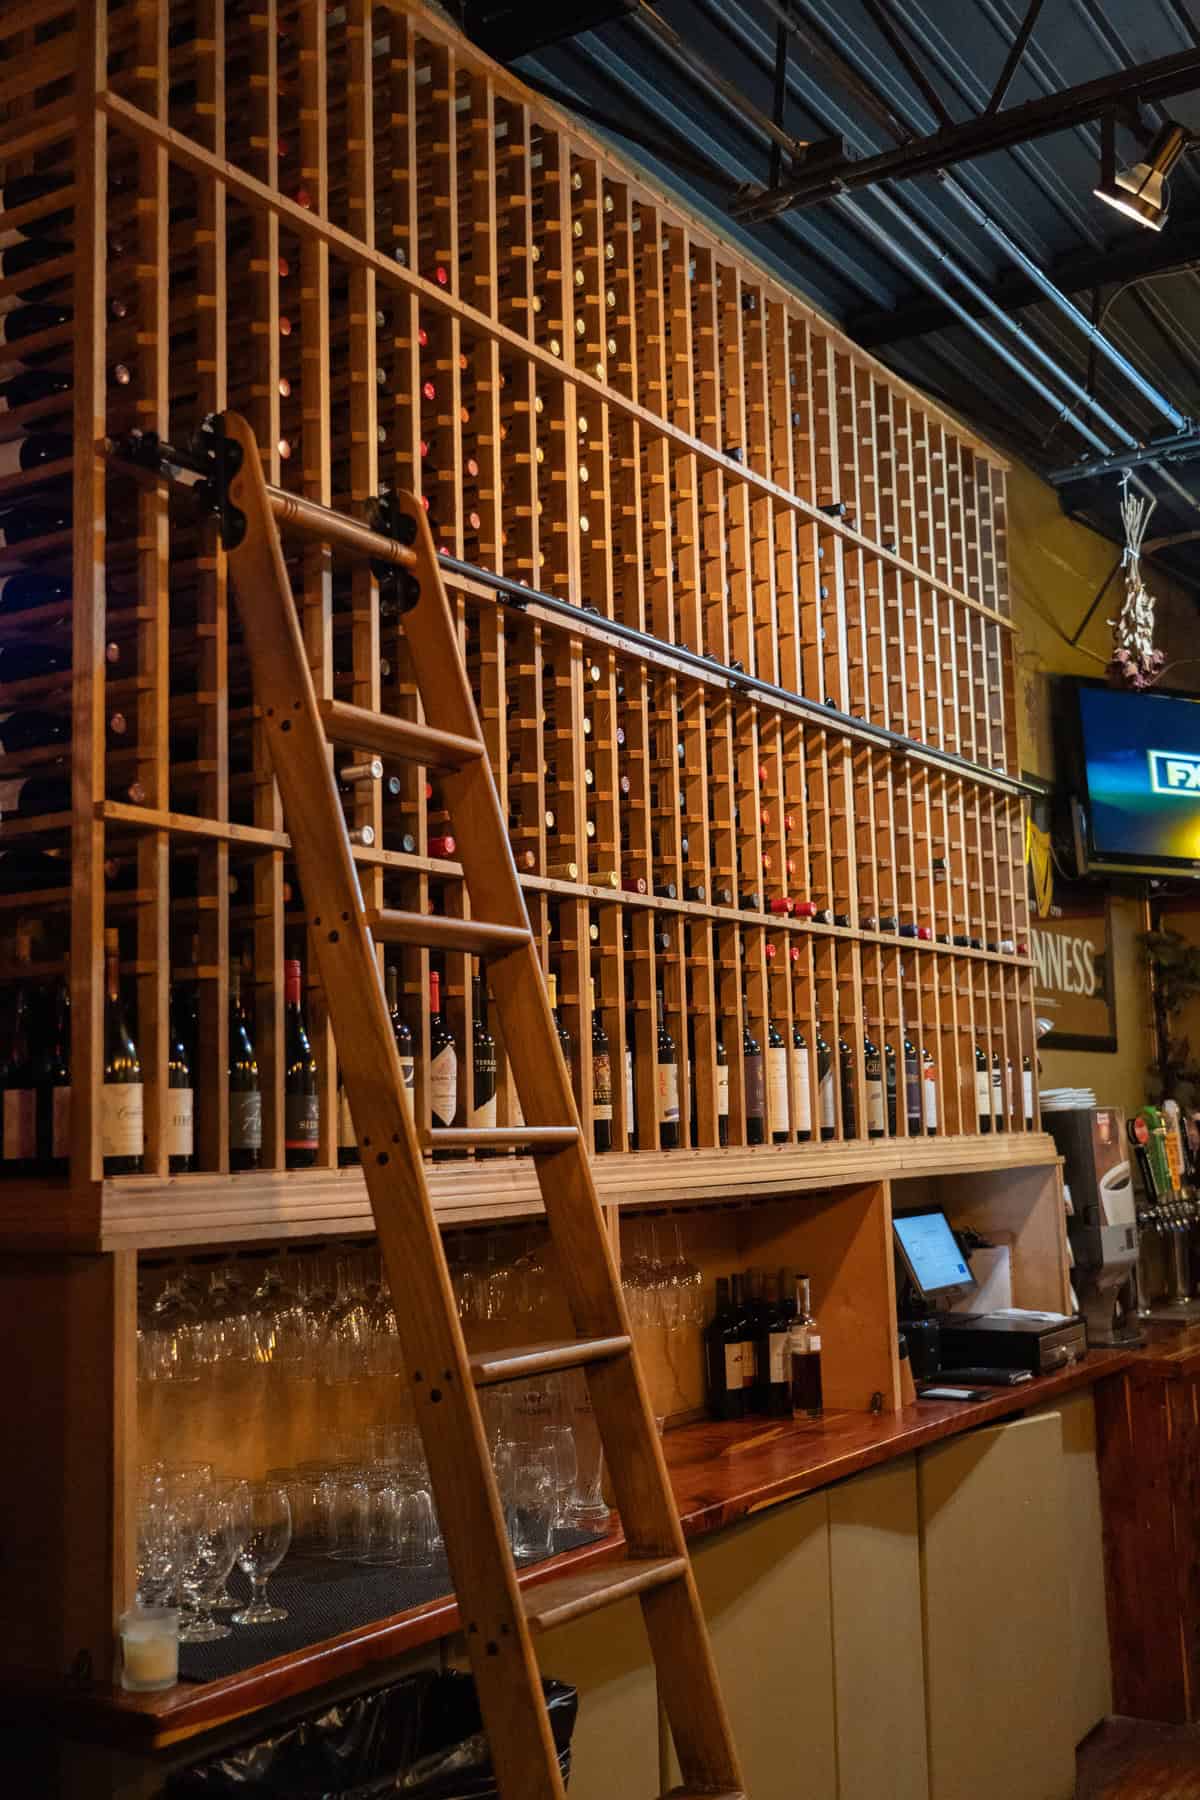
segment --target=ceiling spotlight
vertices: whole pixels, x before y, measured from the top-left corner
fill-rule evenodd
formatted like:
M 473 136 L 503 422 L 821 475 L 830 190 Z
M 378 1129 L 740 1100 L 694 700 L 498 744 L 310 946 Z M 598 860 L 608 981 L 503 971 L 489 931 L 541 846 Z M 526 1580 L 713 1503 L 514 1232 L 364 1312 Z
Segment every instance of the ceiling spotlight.
M 1160 231 L 1166 222 L 1169 205 L 1167 179 L 1175 163 L 1194 141 L 1190 132 L 1173 122 L 1163 127 L 1153 141 L 1146 159 L 1118 170 L 1115 161 L 1113 118 L 1110 114 L 1103 122 L 1101 180 L 1094 190 L 1095 195 L 1117 210 L 1152 230 Z

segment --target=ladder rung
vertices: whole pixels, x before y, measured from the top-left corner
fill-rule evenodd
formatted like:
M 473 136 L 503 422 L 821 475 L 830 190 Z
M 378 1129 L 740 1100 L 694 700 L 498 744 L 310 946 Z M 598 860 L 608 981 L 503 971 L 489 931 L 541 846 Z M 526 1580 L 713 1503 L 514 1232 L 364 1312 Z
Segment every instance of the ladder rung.
M 428 766 L 445 769 L 460 768 L 478 760 L 483 754 L 483 742 L 422 724 L 337 701 L 321 700 L 319 708 L 327 737 L 334 742 L 361 749 L 371 749 L 382 755 L 409 759 Z
M 590 1363 L 612 1360 L 631 1351 L 631 1340 L 626 1334 L 588 1339 L 571 1339 L 476 1353 L 469 1358 L 475 1383 L 478 1387 L 585 1366 Z
M 479 956 L 495 956 L 518 950 L 530 941 L 528 928 L 474 920 L 385 909 L 369 909 L 364 914 L 364 921 L 377 939 L 383 942 L 407 944 L 464 952 Z
M 527 1619 L 532 1629 L 545 1631 L 556 1628 L 601 1608 L 637 1594 L 679 1580 L 687 1573 L 687 1557 L 674 1556 L 623 1560 L 604 1564 L 598 1568 L 552 1580 L 523 1591 Z
M 578 1130 L 574 1125 L 479 1128 L 434 1128 L 430 1134 L 431 1146 L 436 1149 L 490 1149 L 527 1148 L 532 1151 L 564 1148 L 578 1141 Z

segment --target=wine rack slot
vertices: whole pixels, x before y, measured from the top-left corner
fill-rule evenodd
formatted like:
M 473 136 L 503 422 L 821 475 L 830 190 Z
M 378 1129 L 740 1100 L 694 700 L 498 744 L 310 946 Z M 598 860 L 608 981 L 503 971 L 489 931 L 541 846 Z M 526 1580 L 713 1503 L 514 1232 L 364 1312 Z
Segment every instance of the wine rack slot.
M 5 1101 L 2 1173 L 44 1177 L 94 1206 L 105 1175 L 129 1182 L 332 1180 L 357 1162 L 298 885 L 232 608 L 218 524 L 190 495 L 145 481 L 118 448 L 139 432 L 185 446 L 207 416 L 230 405 L 252 420 L 270 481 L 302 501 L 384 519 L 389 490 L 418 492 L 434 532 L 583 1122 L 598 1155 L 793 1148 L 806 1159 L 851 1139 L 992 1138 L 1035 1128 L 1023 1095 L 1035 1059 L 1001 459 L 421 6 L 111 0 L 94 8 L 26 7 L 0 30 L 8 77 L 0 92 L 0 1021 Z M 384 959 L 419 1123 L 520 1122 L 481 967 L 467 952 L 393 945 Z M 334 760 L 367 907 L 463 915 L 463 885 L 437 772 L 366 746 L 338 748 Z M 310 541 L 288 558 L 310 662 L 321 698 L 422 723 L 405 640 L 403 582 Z M 142 1095 L 141 1153 L 105 1149 L 120 1083 Z M 68 1140 L 53 1140 L 54 1090 L 70 1087 Z M 115 1002 L 104 1002 L 105 933 L 115 933 Z

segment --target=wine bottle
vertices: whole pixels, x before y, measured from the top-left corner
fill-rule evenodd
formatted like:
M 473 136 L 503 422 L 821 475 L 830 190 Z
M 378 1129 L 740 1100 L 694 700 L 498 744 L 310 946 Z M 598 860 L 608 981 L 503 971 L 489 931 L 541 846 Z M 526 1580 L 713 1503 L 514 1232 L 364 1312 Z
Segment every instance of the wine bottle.
M 889 1042 L 885 1042 L 883 1049 L 887 1132 L 889 1136 L 896 1136 L 898 1124 L 898 1070 L 896 1053 L 893 1045 Z
M 791 1063 L 796 1115 L 796 1136 L 800 1142 L 810 1141 L 812 1136 L 812 1112 L 810 1067 L 807 1042 L 799 1023 L 794 1023 Z
M 751 1031 L 747 1019 L 743 1028 L 743 1056 L 745 1083 L 745 1114 L 747 1141 L 750 1145 L 762 1144 L 766 1141 L 765 1087 L 762 1047 Z
M 70 998 L 68 981 L 63 977 L 56 985 L 52 1025 L 45 1035 L 35 1065 L 37 1136 L 37 1164 L 39 1171 L 49 1174 L 66 1174 L 69 1169 L 71 1089 L 70 1060 Z
M 987 1054 L 977 1043 L 974 1054 L 975 1078 L 975 1092 L 978 1130 L 981 1134 L 992 1132 L 991 1103 L 991 1078 L 990 1067 Z
M 716 1310 L 704 1334 L 704 1344 L 708 1409 L 718 1419 L 735 1419 L 744 1416 L 743 1373 L 743 1346 L 738 1331 L 739 1322 L 732 1307 L 730 1278 L 718 1277 L 716 1283 Z
M 0 213 L 13 211 L 70 185 L 73 177 L 65 170 L 59 169 L 12 176 L 0 186 Z M 33 234 L 42 231 L 63 229 L 70 217 L 70 208 L 62 211 L 43 215 L 26 226 L 16 228 L 22 235 Z M 0 243 L 6 242 L 6 238 L 0 238 Z
M 174 990 L 171 991 L 169 1006 L 168 1084 L 166 1131 L 169 1169 L 173 1173 L 185 1172 L 192 1167 L 194 1148 L 194 1092 L 189 1050 Z
M 573 1052 L 573 1044 L 570 1034 L 564 1026 L 558 1011 L 557 973 L 550 972 L 546 978 L 549 1001 L 554 1029 L 569 1077 L 572 1068 Z
M 144 1148 L 143 1079 L 139 1055 L 127 1018 L 121 992 L 119 970 L 119 934 L 114 928 L 104 933 L 105 957 L 105 1049 L 100 1121 L 104 1171 L 107 1176 L 142 1172 Z
M 679 1121 L 680 1117 L 679 1076 L 676 1046 L 666 1026 L 664 994 L 660 988 L 657 993 L 656 1092 L 660 1149 L 673 1149 L 679 1146 Z
M 7 1055 L 0 1069 L 0 1089 L 3 1095 L 3 1107 L 0 1119 L 0 1165 L 6 1177 L 34 1171 L 37 1159 L 37 1123 L 33 1033 L 33 994 L 29 978 L 31 939 L 29 929 L 23 926 L 16 932 L 16 963 L 25 972 L 14 993 Z
M 721 1020 L 717 1020 L 715 1036 L 715 1058 L 717 1085 L 717 1128 L 719 1145 L 724 1148 L 728 1146 L 730 1098 L 728 1056 L 723 1041 Z
M 39 608 L 45 605 L 61 603 L 69 607 L 71 599 L 71 584 L 69 579 L 45 573 L 20 572 L 0 578 L 0 616 Z
M 1007 1127 L 1007 1111 L 1004 1088 L 1004 1071 L 999 1051 L 994 1051 L 992 1056 L 991 1077 L 991 1100 L 994 1132 L 1004 1132 Z
M 832 1050 L 822 1033 L 821 1025 L 818 1020 L 815 1024 L 815 1040 L 814 1045 L 817 1061 L 819 1130 L 820 1139 L 827 1142 L 836 1136 L 836 1101 Z
M 340 1079 L 337 1096 L 338 1138 L 338 1163 L 340 1167 L 355 1166 L 360 1160 L 359 1151 L 347 1092 L 344 1081 Z
M 764 1409 L 770 1417 L 785 1417 L 791 1414 L 791 1394 L 788 1349 L 793 1307 L 790 1297 L 785 1301 L 780 1277 L 768 1274 L 763 1279 L 763 1330 L 761 1339 L 763 1359 L 760 1383 L 765 1399 Z
M 936 1135 L 938 1128 L 938 1102 L 936 1064 L 931 1052 L 923 1047 L 922 1056 L 923 1113 L 926 1135 Z
M 285 1155 L 287 1166 L 297 1168 L 314 1166 L 318 1153 L 320 1120 L 317 1063 L 312 1051 L 302 1008 L 301 961 L 288 959 L 284 964 L 285 1016 Z
M 881 1054 L 868 1031 L 864 1035 L 864 1066 L 866 1097 L 866 1124 L 868 1137 L 876 1138 L 884 1136 L 886 1131 L 885 1090 Z
M 847 1139 L 858 1136 L 856 1096 L 856 1072 L 852 1047 L 845 1037 L 839 1037 L 838 1044 L 842 1113 L 843 1136 Z
M 786 1042 L 773 1021 L 768 1019 L 766 1045 L 766 1090 L 768 1118 L 771 1141 L 778 1143 L 789 1141 L 790 1136 L 790 1117 L 788 1071 L 789 1058 Z
M 625 1091 L 627 1144 L 630 1151 L 637 1147 L 638 1141 L 636 1110 L 636 1089 L 634 1063 L 635 1056 L 633 1023 L 631 1018 L 632 1000 L 627 992 L 625 1006 Z
M 412 1034 L 400 1008 L 398 988 L 398 972 L 395 964 L 388 964 L 386 970 L 386 989 L 390 1020 L 399 1058 L 403 1083 L 411 1107 L 415 1081 L 415 1060 Z
M 1026 1130 L 1034 1129 L 1035 1117 L 1033 1071 L 1031 1058 L 1026 1054 L 1022 1059 L 1022 1088 L 1024 1121 Z
M 441 1008 L 441 979 L 437 971 L 430 971 L 430 1050 L 429 1091 L 432 1125 L 435 1130 L 452 1127 L 458 1103 L 458 1061 L 455 1039 L 444 1018 Z
M 33 470 L 46 464 L 70 458 L 73 453 L 73 437 L 64 433 L 38 432 L 0 444 L 0 477 Z
M 612 1071 L 609 1041 L 596 1000 L 596 985 L 593 977 L 589 982 L 589 997 L 592 1025 L 592 1104 L 594 1148 L 598 1154 L 612 1149 L 613 1111 Z
M 902 1051 L 904 1070 L 906 1129 L 908 1137 L 921 1136 L 923 1125 L 921 1059 L 906 1030 L 902 1039 Z
M 481 978 L 477 976 L 473 978 L 472 1102 L 471 1125 L 476 1128 L 489 1129 L 496 1125 L 497 1094 L 497 1065 L 495 1041 L 488 1030 L 486 1012 L 486 993 Z
M 258 1065 L 249 1026 L 249 1019 L 242 995 L 242 970 L 236 963 L 230 971 L 229 1067 L 229 1109 L 230 1167 L 234 1172 L 252 1169 L 260 1166 L 262 1141 L 262 1099 Z
M 20 305 L 0 316 L 0 347 L 12 348 L 23 340 L 68 324 L 74 318 L 71 305 L 57 301 L 53 303 L 33 303 Z M 31 367 L 62 354 L 64 346 L 58 345 L 37 352 L 17 353 L 16 361 Z
M 823 1390 L 821 1366 L 821 1339 L 818 1324 L 811 1310 L 811 1290 L 809 1277 L 799 1277 L 796 1284 L 796 1307 L 789 1334 L 791 1410 L 794 1417 L 819 1418 L 823 1412 Z

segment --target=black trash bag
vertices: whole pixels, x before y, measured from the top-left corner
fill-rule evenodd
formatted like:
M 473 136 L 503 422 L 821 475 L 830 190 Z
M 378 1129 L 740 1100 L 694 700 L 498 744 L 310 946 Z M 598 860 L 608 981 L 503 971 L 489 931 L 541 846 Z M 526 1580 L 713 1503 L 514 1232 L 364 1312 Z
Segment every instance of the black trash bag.
M 253 1794 L 264 1800 L 381 1800 L 384 1795 L 401 1794 L 412 1800 L 496 1800 L 498 1793 L 472 1677 L 463 1674 L 422 1671 L 385 1687 L 331 1706 L 268 1737 L 239 1747 L 173 1777 L 165 1790 L 169 1800 L 249 1800 Z M 569 1776 L 571 1739 L 578 1707 L 575 1688 L 552 1680 L 543 1684 L 563 1781 Z

